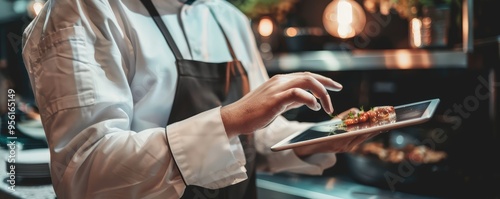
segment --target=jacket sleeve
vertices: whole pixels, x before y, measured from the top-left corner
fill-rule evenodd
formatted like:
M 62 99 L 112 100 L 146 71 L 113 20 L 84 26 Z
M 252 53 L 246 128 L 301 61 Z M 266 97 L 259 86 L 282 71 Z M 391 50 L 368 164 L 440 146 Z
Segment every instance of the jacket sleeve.
M 243 163 L 237 158 L 232 157 L 233 151 L 230 146 L 239 144 L 238 140 L 228 140 L 220 120 L 220 110 L 216 108 L 171 126 L 145 129 L 139 132 L 131 131 L 131 123 L 134 113 L 133 97 L 129 87 L 128 76 L 129 64 L 124 57 L 133 57 L 130 45 L 119 28 L 118 21 L 106 1 L 71 1 L 60 0 L 48 2 L 40 14 L 25 31 L 23 38 L 23 56 L 40 112 L 51 154 L 51 175 L 54 188 L 58 198 L 177 198 L 183 193 L 186 183 L 215 188 L 226 186 L 246 179 Z M 211 143 L 201 142 L 197 146 L 210 149 L 197 154 L 201 156 L 207 153 L 218 153 L 227 160 L 228 164 L 212 163 L 193 165 L 188 162 L 181 165 L 189 164 L 191 171 L 190 176 L 198 176 L 199 179 L 187 176 L 184 183 L 179 168 L 172 158 L 172 152 L 165 134 L 167 129 L 173 133 L 185 130 L 187 124 L 197 123 L 199 127 L 214 125 L 221 127 L 215 132 Z M 182 138 L 177 138 L 175 146 L 188 148 L 187 144 L 182 146 Z

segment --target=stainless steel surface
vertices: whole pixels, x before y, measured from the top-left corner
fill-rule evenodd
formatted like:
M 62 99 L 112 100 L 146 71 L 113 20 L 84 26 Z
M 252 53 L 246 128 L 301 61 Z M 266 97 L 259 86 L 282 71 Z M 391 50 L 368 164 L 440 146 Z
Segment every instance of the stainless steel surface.
M 293 71 L 297 70 L 320 71 L 331 71 L 389 69 L 408 69 L 445 68 L 466 68 L 468 65 L 468 54 L 460 50 L 432 50 L 432 51 L 421 49 L 399 49 L 397 50 L 365 50 L 343 51 L 309 51 L 297 53 L 287 53 L 275 55 L 273 59 L 268 60 L 264 60 L 264 64 L 269 71 Z
M 259 198 L 267 199 L 272 198 L 272 199 L 307 198 L 335 199 L 344 198 L 386 198 L 384 199 L 399 198 L 426 199 L 437 199 L 438 197 L 419 195 L 381 189 L 376 187 L 363 185 L 355 182 L 346 176 L 314 176 L 291 174 L 284 173 L 278 174 L 272 174 L 261 172 L 257 172 L 257 186 L 259 190 Z M 264 195 L 268 190 L 273 191 L 273 195 Z

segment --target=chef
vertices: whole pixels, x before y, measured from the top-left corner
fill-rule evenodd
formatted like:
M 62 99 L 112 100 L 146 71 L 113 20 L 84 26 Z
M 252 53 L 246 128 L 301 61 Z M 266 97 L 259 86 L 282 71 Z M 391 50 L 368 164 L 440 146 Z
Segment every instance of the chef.
M 255 177 L 255 153 L 264 154 L 270 172 L 286 171 L 305 174 L 318 175 L 336 163 L 335 153 L 347 151 L 368 137 L 347 140 L 342 146 L 323 144 L 271 153 L 269 147 L 290 134 L 308 127 L 313 124 L 290 121 L 279 115 L 285 111 L 304 105 L 316 111 L 323 109 L 328 115 L 334 111 L 327 90 L 340 91 L 342 86 L 329 78 L 308 72 L 279 75 L 269 78 L 263 65 L 247 18 L 231 4 L 223 0 L 203 0 L 184 2 L 177 0 L 49 0 L 39 14 L 25 30 L 23 38 L 23 56 L 36 99 L 49 145 L 51 157 L 51 177 L 57 197 L 66 199 L 81 198 L 256 198 Z

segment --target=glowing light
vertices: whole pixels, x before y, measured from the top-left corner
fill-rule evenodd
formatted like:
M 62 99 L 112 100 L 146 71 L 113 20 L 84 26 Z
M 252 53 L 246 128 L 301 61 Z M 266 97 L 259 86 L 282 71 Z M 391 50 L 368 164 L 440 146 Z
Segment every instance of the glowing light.
M 352 5 L 345 1 L 342 1 L 338 3 L 337 12 L 337 20 L 339 24 L 339 26 L 337 30 L 340 37 L 343 38 L 347 38 L 353 30 L 351 26 L 352 20 L 353 22 L 352 15 Z
M 403 69 L 407 69 L 411 68 L 412 64 L 412 59 L 411 54 L 407 51 L 401 50 L 397 50 L 395 54 L 396 63 L 398 67 L 398 68 Z
M 338 23 L 344 25 L 351 24 L 353 21 L 352 5 L 348 2 L 344 0 L 338 3 L 337 10 L 337 19 Z
M 272 49 L 269 43 L 262 43 L 260 46 L 261 51 L 264 52 L 270 52 Z
M 271 19 L 267 17 L 263 17 L 260 21 L 258 27 L 258 31 L 260 35 L 265 37 L 270 36 L 273 32 L 273 23 Z
M 364 6 L 368 12 L 369 11 L 371 13 L 375 13 L 376 11 L 376 5 L 374 1 L 370 0 L 365 0 L 363 4 L 364 4 Z
M 421 37 L 422 39 L 421 30 L 422 24 L 421 20 L 417 18 L 413 18 L 411 21 L 411 33 L 410 33 L 412 37 L 412 43 L 414 47 L 419 47 L 423 44 L 422 43 Z
M 402 145 L 404 141 L 404 137 L 401 135 L 397 135 L 396 139 L 396 143 L 399 145 Z
M 385 15 L 389 15 L 390 13 L 391 6 L 391 2 L 387 0 L 388 1 L 381 1 L 380 4 L 380 10 L 381 14 Z
M 297 28 L 291 27 L 289 29 L 288 27 L 285 31 L 286 36 L 290 37 L 294 37 L 298 35 L 298 31 Z
M 363 8 L 356 2 L 352 0 L 333 0 L 325 9 L 324 14 L 323 23 L 328 33 L 333 36 L 343 38 L 351 38 L 355 36 L 360 33 L 363 29 L 366 22 L 366 17 Z

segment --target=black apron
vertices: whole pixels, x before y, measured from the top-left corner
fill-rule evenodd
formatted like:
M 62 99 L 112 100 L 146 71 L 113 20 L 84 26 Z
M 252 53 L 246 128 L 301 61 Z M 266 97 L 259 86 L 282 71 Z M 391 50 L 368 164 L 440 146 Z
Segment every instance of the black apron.
M 165 38 L 176 59 L 176 65 L 178 73 L 178 78 L 176 88 L 175 97 L 169 119 L 168 125 L 183 120 L 204 111 L 220 106 L 229 104 L 239 99 L 249 91 L 249 83 L 247 74 L 240 61 L 238 61 L 231 45 L 221 26 L 213 14 L 211 9 L 210 11 L 225 37 L 226 43 L 233 60 L 228 62 L 216 63 L 210 63 L 184 59 L 158 12 L 150 0 L 140 0 L 145 6 Z M 236 199 L 243 198 L 253 199 L 257 198 L 255 175 L 255 151 L 253 135 L 241 135 L 239 137 L 245 152 L 246 164 L 248 179 L 237 184 L 220 189 L 213 190 L 191 185 L 187 186 L 182 197 L 184 199 L 227 198 Z

